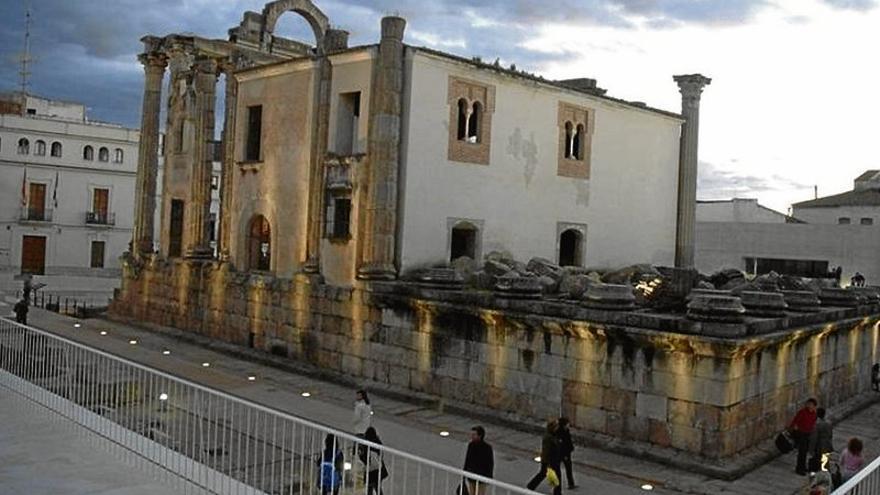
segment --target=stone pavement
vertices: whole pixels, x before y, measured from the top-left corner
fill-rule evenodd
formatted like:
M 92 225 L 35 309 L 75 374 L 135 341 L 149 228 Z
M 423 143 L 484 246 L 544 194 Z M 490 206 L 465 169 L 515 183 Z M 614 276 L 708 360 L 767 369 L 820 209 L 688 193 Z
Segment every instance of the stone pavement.
M 179 491 L 152 480 L 150 476 L 123 462 L 104 449 L 95 446 L 95 442 L 86 437 L 79 427 L 67 422 L 55 413 L 0 386 L 0 486 L 0 494 L 42 495 L 171 495 Z
M 33 284 L 43 283 L 45 287 L 41 290 L 54 296 L 75 298 L 87 302 L 91 305 L 99 306 L 106 305 L 108 299 L 112 298 L 114 289 L 119 287 L 121 283 L 120 278 L 85 276 L 57 275 L 49 276 L 33 276 Z M 18 271 L 0 270 L 0 295 L 0 315 L 5 315 L 12 310 L 15 300 L 15 292 L 22 290 L 22 281 L 14 279 Z
M 343 430 L 350 428 L 353 391 L 348 387 L 320 379 L 306 366 L 239 348 L 168 329 L 153 331 L 104 320 L 84 320 L 81 328 L 74 329 L 74 319 L 35 309 L 30 316 L 30 324 L 101 349 L 212 387 Z M 538 467 L 532 460 L 541 445 L 538 435 L 460 415 L 446 413 L 417 400 L 407 401 L 376 395 L 374 399 L 375 425 L 385 443 L 395 448 L 454 466 L 461 465 L 468 431 L 475 424 L 481 422 L 488 430 L 487 440 L 495 446 L 497 467 L 496 478 L 522 486 Z M 644 493 L 639 487 L 646 483 L 654 484 L 656 493 L 783 495 L 797 493 L 805 485 L 805 479 L 793 473 L 793 454 L 779 458 L 735 481 L 721 481 L 636 458 L 611 453 L 595 448 L 581 447 L 575 452 L 576 478 L 581 487 L 571 493 L 622 494 Z M 841 449 L 850 435 L 865 439 L 868 458 L 878 455 L 880 440 L 880 405 L 875 405 L 839 423 L 835 431 L 835 446 Z M 262 362 L 275 360 L 300 369 L 294 372 L 260 364 L 246 358 L 250 352 Z M 450 431 L 450 437 L 439 437 L 439 431 Z M 139 341 L 135 346 L 127 344 L 132 337 Z M 247 381 L 249 375 L 258 376 L 257 382 Z M 310 392 L 312 397 L 302 398 L 301 392 Z M 161 354 L 166 348 L 173 352 L 168 356 Z M 210 361 L 209 369 L 200 365 Z

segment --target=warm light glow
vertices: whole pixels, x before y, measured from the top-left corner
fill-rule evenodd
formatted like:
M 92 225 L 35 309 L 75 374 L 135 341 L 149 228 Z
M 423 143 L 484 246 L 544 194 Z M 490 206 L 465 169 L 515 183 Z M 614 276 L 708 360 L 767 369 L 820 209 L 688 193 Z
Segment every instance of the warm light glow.
M 166 401 L 168 398 L 168 394 L 164 393 L 161 393 L 159 396 L 159 400 L 164 401 Z
M 305 397 L 307 398 L 311 396 L 312 395 L 308 392 L 304 392 L 300 395 L 303 397 Z
M 80 323 L 76 323 L 72 326 L 74 326 L 74 328 L 80 328 L 81 326 L 81 324 Z
M 162 354 L 165 355 L 170 355 L 171 353 L 171 351 L 169 350 L 163 350 Z
M 256 380 L 256 376 L 248 376 L 248 381 L 254 381 Z
M 107 335 L 107 332 L 106 331 L 102 331 L 101 330 L 100 335 L 105 336 Z
M 540 456 L 536 456 L 534 459 L 535 462 L 539 463 L 541 462 L 541 458 Z
M 348 471 L 352 469 L 352 464 L 349 462 L 345 462 L 344 465 L 344 470 Z
M 641 484 L 641 489 L 646 491 L 650 491 L 654 489 L 653 485 L 649 484 L 643 484 L 642 486 Z
M 202 365 L 204 367 L 210 367 L 210 363 L 208 362 L 203 362 Z
M 129 344 L 134 345 L 135 345 L 139 342 L 136 340 L 131 340 L 130 339 Z
M 447 431 L 442 431 L 438 434 L 443 437 L 447 437 L 451 434 Z

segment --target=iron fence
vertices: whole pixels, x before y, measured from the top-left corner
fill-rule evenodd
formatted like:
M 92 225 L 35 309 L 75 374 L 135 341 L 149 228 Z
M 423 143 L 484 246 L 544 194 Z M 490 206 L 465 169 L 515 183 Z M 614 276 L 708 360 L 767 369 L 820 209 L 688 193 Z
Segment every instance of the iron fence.
M 78 424 L 130 462 L 177 486 L 182 493 L 253 494 L 385 494 L 446 495 L 459 492 L 459 487 L 470 485 L 470 495 L 535 495 L 531 491 L 466 472 L 353 436 L 326 426 L 281 412 L 31 327 L 0 319 L 0 384 Z
M 872 462 L 855 474 L 855 475 L 831 493 L 833 495 L 872 495 L 880 493 L 880 457 L 876 457 Z

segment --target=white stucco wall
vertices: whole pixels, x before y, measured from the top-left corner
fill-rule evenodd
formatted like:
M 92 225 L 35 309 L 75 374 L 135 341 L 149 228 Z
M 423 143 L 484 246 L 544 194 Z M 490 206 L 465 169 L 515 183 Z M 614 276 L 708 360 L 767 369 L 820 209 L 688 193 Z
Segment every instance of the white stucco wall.
M 758 204 L 757 199 L 745 199 L 736 198 L 726 201 L 698 201 L 696 209 L 696 221 L 701 222 L 743 222 L 766 223 L 786 223 L 786 218 L 784 214 L 769 209 Z
M 841 217 L 849 218 L 852 225 L 859 226 L 862 218 L 871 218 L 874 226 L 880 226 L 880 207 L 876 206 L 871 206 L 867 207 L 863 206 L 843 206 L 841 207 L 831 207 L 793 208 L 793 213 L 796 218 L 803 220 L 809 223 L 824 224 L 838 224 Z
M 482 223 L 482 255 L 494 250 L 509 250 L 517 259 L 526 260 L 536 255 L 556 261 L 558 222 L 587 225 L 585 266 L 615 266 L 641 262 L 672 264 L 674 253 L 680 120 L 668 116 L 476 68 L 467 64 L 408 49 L 407 62 L 411 68 L 407 80 L 409 96 L 405 106 L 403 197 L 401 255 L 402 268 L 449 260 L 449 218 L 475 219 Z M 492 126 L 490 166 L 447 161 L 449 110 L 447 103 L 449 75 L 496 86 L 495 105 Z M 559 101 L 595 109 L 595 129 L 592 142 L 592 161 L 589 181 L 557 176 L 558 131 L 557 122 Z
M 827 261 L 830 267 L 841 266 L 843 270 L 842 280 L 847 281 L 857 270 L 867 277 L 868 283 L 875 284 L 880 280 L 880 259 L 877 255 L 877 250 L 880 245 L 880 229 L 862 227 L 858 225 L 782 224 L 707 222 L 696 222 L 696 268 L 702 272 L 709 273 L 725 267 L 744 269 L 744 257 L 754 257 Z
M 43 116 L 0 115 L 0 269 L 19 270 L 21 263 L 23 235 L 46 236 L 45 268 L 47 274 L 85 274 L 101 272 L 90 268 L 91 241 L 105 241 L 104 269 L 119 269 L 118 257 L 127 249 L 132 230 L 139 135 L 137 131 L 117 126 L 65 120 Z M 22 205 L 21 191 L 25 168 L 28 183 L 46 183 L 45 210 L 52 210 L 52 220 L 44 222 L 21 221 L 20 216 Z M 86 225 L 86 213 L 92 210 L 93 191 L 96 187 L 109 189 L 109 211 L 115 218 L 115 225 Z M 27 155 L 18 154 L 17 143 L 23 136 L 30 141 L 30 149 Z M 83 148 L 87 144 L 95 149 L 94 161 L 83 160 Z M 106 146 L 111 154 L 108 162 L 98 161 L 98 149 Z M 62 144 L 62 157 L 51 157 L 51 145 L 54 141 Z M 46 142 L 46 156 L 35 155 L 37 139 Z M 114 162 L 116 148 L 123 150 L 123 163 Z M 57 188 L 57 207 L 53 198 Z

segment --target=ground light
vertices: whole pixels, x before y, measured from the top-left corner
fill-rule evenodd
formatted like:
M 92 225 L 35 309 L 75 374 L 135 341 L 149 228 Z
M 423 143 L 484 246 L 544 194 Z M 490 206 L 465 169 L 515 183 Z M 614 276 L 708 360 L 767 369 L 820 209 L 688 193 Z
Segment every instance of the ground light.
M 248 376 L 247 379 L 249 381 L 254 381 L 256 380 L 256 376 Z
M 202 365 L 204 367 L 209 367 L 210 365 L 210 363 L 208 362 L 203 362 Z
M 107 332 L 106 331 L 102 331 L 101 330 L 100 335 L 105 336 L 107 335 Z
M 161 393 L 159 396 L 159 400 L 162 401 L 166 401 L 168 398 L 168 394 L 164 393 Z
M 80 328 L 81 326 L 81 324 L 80 323 L 76 323 L 72 326 L 74 326 L 74 328 Z
M 162 354 L 165 355 L 170 355 L 171 353 L 171 351 L 169 350 L 163 350 Z
M 438 433 L 440 434 L 439 435 L 443 437 L 447 437 L 451 434 L 447 431 L 442 431 Z
M 130 339 L 129 344 L 134 345 L 135 345 L 139 342 L 136 340 L 131 340 Z
M 307 392 L 303 392 L 302 391 L 301 396 L 307 398 L 311 396 L 311 393 Z
M 540 456 L 536 456 L 534 459 L 535 462 L 539 463 L 541 462 L 541 458 Z
M 654 489 L 653 485 L 649 484 L 646 483 L 646 484 L 641 485 L 641 489 L 646 491 L 650 491 Z

